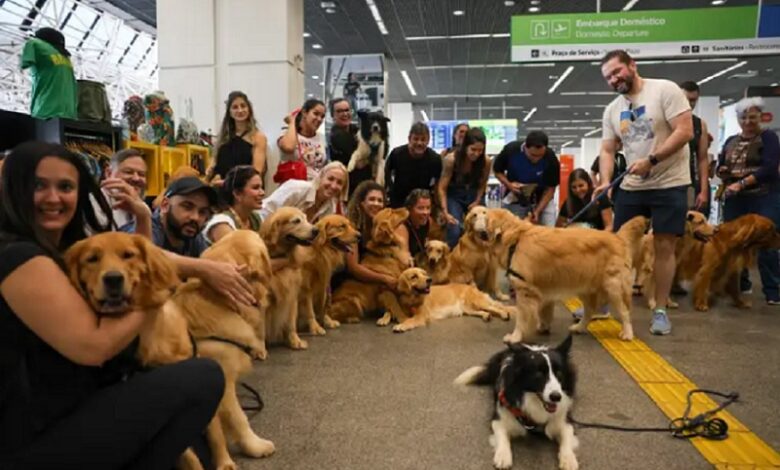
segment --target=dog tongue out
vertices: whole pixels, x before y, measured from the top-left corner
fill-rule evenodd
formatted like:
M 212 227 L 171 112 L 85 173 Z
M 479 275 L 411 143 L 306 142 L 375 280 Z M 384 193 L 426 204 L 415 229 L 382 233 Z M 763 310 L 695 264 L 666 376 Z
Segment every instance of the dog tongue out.
M 557 404 L 553 403 L 545 402 L 547 401 L 542 400 L 545 410 L 549 413 L 554 413 L 557 409 Z

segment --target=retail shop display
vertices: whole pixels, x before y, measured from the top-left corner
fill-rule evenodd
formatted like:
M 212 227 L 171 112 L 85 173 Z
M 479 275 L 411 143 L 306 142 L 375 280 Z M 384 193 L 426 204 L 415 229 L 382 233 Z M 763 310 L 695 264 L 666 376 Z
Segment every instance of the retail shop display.
M 106 91 L 106 86 L 102 83 L 90 80 L 78 80 L 78 118 L 81 120 L 111 123 L 112 114 Z
M 144 96 L 144 104 L 146 123 L 152 128 L 153 134 L 153 138 L 149 142 L 165 146 L 175 146 L 175 126 L 173 118 L 173 111 L 167 98 L 161 90 Z
M 22 69 L 29 69 L 31 73 L 32 86 L 31 115 L 36 118 L 45 119 L 54 117 L 77 118 L 77 101 L 78 89 L 69 52 L 65 47 L 65 39 L 61 32 L 51 28 L 41 28 L 36 33 L 35 37 L 31 38 L 25 43 L 20 63 Z

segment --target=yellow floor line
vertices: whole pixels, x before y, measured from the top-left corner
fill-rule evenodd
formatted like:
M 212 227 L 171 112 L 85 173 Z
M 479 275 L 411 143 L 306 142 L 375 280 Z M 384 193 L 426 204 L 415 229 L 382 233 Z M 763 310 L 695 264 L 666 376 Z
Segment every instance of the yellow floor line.
M 685 409 L 687 392 L 698 387 L 640 340 L 627 342 L 617 339 L 621 326 L 616 320 L 602 320 L 589 323 L 589 331 L 628 373 L 670 419 L 681 417 Z M 729 424 L 729 438 L 722 441 L 714 441 L 696 437 L 690 441 L 703 456 L 719 470 L 741 470 L 774 469 L 780 468 L 780 454 L 757 436 L 727 411 L 722 411 L 717 415 Z M 704 395 L 696 395 L 694 399 L 691 414 L 693 416 L 717 406 L 716 402 Z

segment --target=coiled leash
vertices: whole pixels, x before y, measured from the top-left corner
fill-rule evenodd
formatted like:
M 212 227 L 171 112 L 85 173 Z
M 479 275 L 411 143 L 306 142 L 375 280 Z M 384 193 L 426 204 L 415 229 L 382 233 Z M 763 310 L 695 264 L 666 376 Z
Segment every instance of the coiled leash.
M 598 202 L 598 200 L 606 196 L 611 189 L 612 189 L 623 180 L 624 177 L 628 174 L 630 170 L 626 170 L 615 178 L 604 191 L 594 198 L 579 211 L 575 215 L 568 219 L 564 227 L 567 227 L 573 223 L 589 210 L 590 208 Z
M 726 393 L 703 389 L 695 389 L 688 392 L 686 408 L 682 417 L 671 420 L 668 427 L 656 428 L 627 427 L 598 423 L 587 423 L 578 421 L 570 416 L 571 422 L 581 428 L 589 428 L 631 432 L 670 432 L 673 437 L 680 439 L 688 439 L 696 437 L 701 437 L 711 440 L 723 440 L 728 438 L 728 425 L 725 420 L 713 416 L 738 400 L 740 395 L 736 392 Z M 692 406 L 692 396 L 698 393 L 702 393 L 726 399 L 716 407 L 691 418 L 689 414 Z
M 247 411 L 255 411 L 260 412 L 264 407 L 264 402 L 261 397 L 258 391 L 246 383 L 244 382 L 240 382 L 240 385 L 252 395 L 252 399 L 256 402 L 256 404 L 250 405 L 241 405 L 242 410 Z

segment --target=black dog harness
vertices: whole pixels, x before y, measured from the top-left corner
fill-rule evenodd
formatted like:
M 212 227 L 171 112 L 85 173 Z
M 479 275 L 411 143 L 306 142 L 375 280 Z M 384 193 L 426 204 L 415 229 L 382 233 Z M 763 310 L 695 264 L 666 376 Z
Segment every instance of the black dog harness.
M 511 268 L 511 262 L 517 248 L 517 244 L 510 246 L 508 254 L 507 265 L 507 277 L 513 276 L 517 278 L 522 281 L 525 281 L 525 278 L 520 274 Z
M 233 345 L 252 358 L 252 350 L 249 346 L 234 340 L 217 336 L 210 336 L 206 337 L 200 338 L 200 340 L 204 341 L 208 340 L 221 342 Z M 193 346 L 195 349 L 194 343 L 194 339 L 190 333 L 190 336 L 193 340 Z M 195 350 L 196 354 L 197 352 L 196 348 Z

